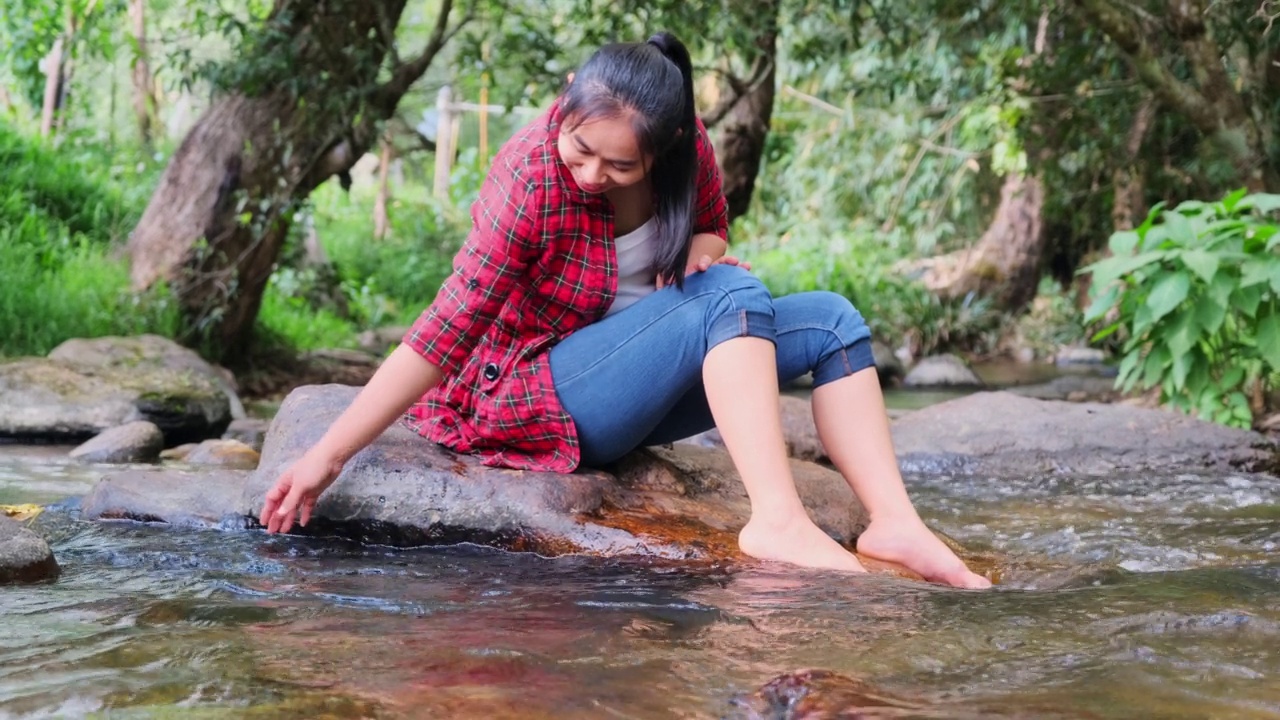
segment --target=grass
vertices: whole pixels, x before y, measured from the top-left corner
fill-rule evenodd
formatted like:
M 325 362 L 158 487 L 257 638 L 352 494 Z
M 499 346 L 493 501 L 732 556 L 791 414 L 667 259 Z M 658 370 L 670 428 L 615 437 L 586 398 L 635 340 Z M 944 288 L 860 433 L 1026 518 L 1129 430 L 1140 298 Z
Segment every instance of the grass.
M 141 213 L 142 204 L 135 170 L 122 171 L 91 151 L 68 150 L 55 152 L 0 123 L 0 195 L 0 356 L 44 355 L 66 339 L 152 332 L 170 336 L 177 330 L 177 313 L 163 288 L 140 295 L 130 291 L 127 265 L 119 255 L 121 241 Z M 130 176 L 133 195 L 115 189 L 123 184 L 111 181 L 112 174 Z

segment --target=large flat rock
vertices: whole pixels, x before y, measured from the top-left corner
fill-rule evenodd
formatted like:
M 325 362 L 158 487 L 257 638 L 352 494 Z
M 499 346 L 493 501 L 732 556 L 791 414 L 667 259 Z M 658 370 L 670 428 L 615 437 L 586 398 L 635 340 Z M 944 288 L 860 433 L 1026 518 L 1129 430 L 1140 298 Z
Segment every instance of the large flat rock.
M 87 365 L 65 360 L 41 358 L 24 358 L 0 364 L 0 437 L 54 440 L 83 440 L 114 427 L 141 420 L 152 422 L 163 431 L 167 444 L 219 436 L 231 420 L 230 406 L 225 392 L 206 376 L 187 370 L 160 367 L 138 368 Z
M 983 392 L 924 408 L 893 423 L 892 430 L 896 450 L 903 467 L 910 471 L 1003 474 L 1033 474 L 1051 472 L 1102 474 L 1125 470 L 1216 468 L 1251 468 L 1274 460 L 1274 450 L 1262 435 L 1205 422 L 1177 413 L 1116 404 L 1078 403 L 1032 399 L 1008 392 Z
M 578 553 L 715 559 L 736 556 L 736 532 L 746 521 L 749 508 L 740 480 L 723 450 L 687 446 L 638 452 L 610 472 L 546 473 L 490 468 L 427 441 L 397 424 L 354 458 L 316 506 L 316 522 L 301 532 L 340 535 L 393 544 L 424 544 L 467 541 L 551 555 Z M 257 515 L 266 492 L 284 470 L 318 440 L 359 390 L 343 386 L 308 386 L 292 392 L 271 425 L 259 468 L 246 487 L 239 509 L 247 515 Z M 824 528 L 848 544 L 866 523 L 865 514 L 839 474 L 812 464 L 794 460 L 801 492 Z

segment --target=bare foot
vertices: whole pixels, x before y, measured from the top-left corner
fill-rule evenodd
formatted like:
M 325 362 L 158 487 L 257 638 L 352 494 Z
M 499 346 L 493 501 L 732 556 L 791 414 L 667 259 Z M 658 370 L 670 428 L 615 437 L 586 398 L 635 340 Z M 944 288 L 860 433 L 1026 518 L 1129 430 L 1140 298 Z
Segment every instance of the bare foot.
M 739 534 L 739 546 L 743 553 L 756 559 L 782 562 L 804 567 L 859 572 L 867 571 L 854 555 L 840 545 L 812 522 L 806 515 L 791 522 L 775 524 L 752 518 Z
M 918 573 L 927 580 L 962 588 L 981 589 L 991 587 L 991 581 L 969 570 L 962 560 L 917 518 L 899 519 L 886 518 L 873 520 L 857 541 L 858 552 L 872 558 L 898 563 Z

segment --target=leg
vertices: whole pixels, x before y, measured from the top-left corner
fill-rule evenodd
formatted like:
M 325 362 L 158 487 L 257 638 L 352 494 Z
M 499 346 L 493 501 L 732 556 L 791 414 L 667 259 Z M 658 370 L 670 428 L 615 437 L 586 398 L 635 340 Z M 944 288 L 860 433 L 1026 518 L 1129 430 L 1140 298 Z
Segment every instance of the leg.
M 854 557 L 814 525 L 803 510 L 790 473 L 778 416 L 772 300 L 759 280 L 739 268 L 717 266 L 687 279 L 684 291 L 669 288 L 646 298 L 626 311 L 575 333 L 551 350 L 551 365 L 557 394 L 576 424 L 586 465 L 610 462 L 640 444 L 703 378 L 709 403 L 751 499 L 752 516 L 740 537 L 740 546 L 750 555 L 808 566 L 852 570 L 862 569 Z
M 777 301 L 779 353 L 794 356 L 780 364 L 808 363 L 814 373 L 815 385 L 812 402 L 815 423 L 824 448 L 868 512 L 872 522 L 856 543 L 859 551 L 867 556 L 897 562 L 919 573 L 927 579 L 961 587 L 988 587 L 991 583 L 968 570 L 964 563 L 924 525 L 911 503 L 903 483 L 892 444 L 885 407 L 869 346 L 869 329 L 847 299 L 831 293 L 802 293 Z
M 813 411 L 820 438 L 831 459 L 847 480 L 870 515 L 871 523 L 857 541 L 857 549 L 868 556 L 899 563 L 918 572 L 927 579 L 959 587 L 988 588 L 991 583 L 968 569 L 963 562 L 925 526 L 910 501 L 897 464 L 879 382 L 873 367 L 816 388 L 813 395 Z

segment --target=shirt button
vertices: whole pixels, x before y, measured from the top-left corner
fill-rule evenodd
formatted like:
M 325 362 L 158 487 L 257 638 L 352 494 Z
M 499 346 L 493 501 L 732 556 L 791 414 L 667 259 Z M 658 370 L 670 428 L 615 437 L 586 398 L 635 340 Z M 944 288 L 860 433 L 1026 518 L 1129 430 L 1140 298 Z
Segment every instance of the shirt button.
M 487 363 L 483 369 L 483 376 L 486 380 L 491 381 L 498 379 L 499 375 L 499 369 L 497 365 L 493 363 Z

